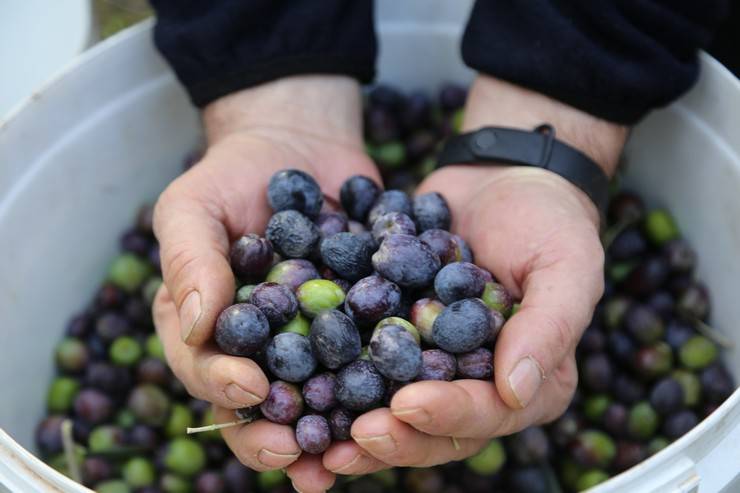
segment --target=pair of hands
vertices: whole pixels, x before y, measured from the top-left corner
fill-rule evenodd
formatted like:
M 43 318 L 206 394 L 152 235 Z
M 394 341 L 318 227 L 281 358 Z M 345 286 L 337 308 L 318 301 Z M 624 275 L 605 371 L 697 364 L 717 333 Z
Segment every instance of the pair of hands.
M 494 381 L 418 382 L 403 388 L 394 396 L 390 408 L 377 409 L 360 416 L 351 427 L 353 440 L 334 443 L 321 457 L 301 453 L 290 427 L 261 421 L 222 430 L 227 444 L 244 464 L 259 471 L 286 467 L 295 488 L 304 493 L 324 491 L 334 483 L 334 474 L 365 474 L 392 466 L 429 466 L 464 458 L 477 452 L 491 437 L 509 434 L 558 417 L 568 405 L 577 384 L 574 349 L 603 290 L 603 251 L 599 242 L 598 213 L 585 194 L 560 177 L 546 171 L 511 167 L 455 167 L 435 171 L 421 186 L 419 193 L 438 191 L 446 197 L 453 214 L 453 230 L 467 240 L 476 254 L 476 263 L 490 270 L 522 303 L 522 309 L 505 324 L 495 347 Z M 269 382 L 253 360 L 221 354 L 210 339 L 216 317 L 234 298 L 234 283 L 228 260 L 230 241 L 246 233 L 263 231 L 270 215 L 265 189 L 273 172 L 298 167 L 315 177 L 327 195 L 337 200 L 342 181 L 358 173 L 382 183 L 375 166 L 364 152 L 361 127 L 361 99 L 358 84 L 347 78 L 336 76 L 303 76 L 284 79 L 221 98 L 203 112 L 209 147 L 202 161 L 172 183 L 160 198 L 155 211 L 155 230 L 161 245 L 164 285 L 154 302 L 155 323 L 173 371 L 194 396 L 214 403 L 216 422 L 233 421 L 233 409 L 259 404 L 268 394 Z M 466 108 L 465 130 L 493 124 L 531 128 L 545 121 L 555 124 L 560 138 L 583 150 L 611 172 L 624 142 L 626 131 L 536 94 L 487 77 L 479 77 L 471 91 Z

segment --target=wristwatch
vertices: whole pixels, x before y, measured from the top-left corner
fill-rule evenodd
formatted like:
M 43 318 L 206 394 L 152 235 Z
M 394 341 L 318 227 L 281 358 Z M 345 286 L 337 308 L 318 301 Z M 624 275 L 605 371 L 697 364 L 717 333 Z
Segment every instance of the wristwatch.
M 609 190 L 609 178 L 597 164 L 580 151 L 556 139 L 555 130 L 552 125 L 545 123 L 530 131 L 520 129 L 501 127 L 485 127 L 473 132 L 457 135 L 448 139 L 439 156 L 437 167 L 455 164 L 508 164 L 539 167 L 554 172 L 572 183 L 585 192 L 597 207 L 603 217 L 608 200 Z

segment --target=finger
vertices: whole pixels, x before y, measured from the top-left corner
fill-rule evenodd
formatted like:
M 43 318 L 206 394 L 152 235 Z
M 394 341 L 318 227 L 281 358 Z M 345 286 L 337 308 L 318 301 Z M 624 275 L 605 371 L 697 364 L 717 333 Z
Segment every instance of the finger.
M 336 474 L 349 475 L 361 475 L 368 474 L 391 467 L 366 452 L 354 441 L 349 440 L 334 443 L 324 452 L 323 459 L 323 463 L 326 468 Z
M 154 220 L 154 230 L 160 245 L 163 277 L 177 309 L 181 337 L 187 344 L 200 345 L 209 338 L 219 313 L 233 301 L 235 283 L 228 259 L 229 239 L 224 225 L 225 217 L 218 206 L 201 198 L 202 192 L 197 195 L 192 191 L 191 176 L 185 175 L 170 185 L 160 197 L 155 207 Z
M 524 408 L 531 402 L 542 385 L 572 352 L 585 328 L 591 320 L 594 308 L 603 291 L 603 251 L 595 235 L 576 240 L 559 251 L 569 252 L 567 257 L 559 259 L 550 265 L 536 266 L 526 276 L 522 286 L 524 295 L 520 310 L 507 321 L 497 339 L 494 358 L 494 371 L 496 386 L 502 399 L 512 408 Z
M 556 418 L 567 406 L 577 383 L 575 363 L 569 358 L 555 374 L 556 378 L 548 380 L 534 401 L 524 409 L 511 409 L 500 397 L 493 382 L 474 380 L 462 380 L 450 382 L 432 381 L 418 382 L 404 387 L 395 394 L 391 403 L 391 413 L 398 419 L 422 432 L 434 435 L 462 438 L 487 438 L 514 433 L 534 424 L 542 423 Z
M 269 392 L 269 381 L 255 362 L 250 359 L 226 355 L 217 351 L 211 344 L 195 347 L 186 345 L 179 336 L 177 312 L 166 287 L 162 286 L 156 297 L 153 310 L 155 326 L 162 342 L 168 362 L 174 373 L 183 383 L 190 394 L 196 397 L 230 409 L 253 406 L 262 402 Z
M 333 486 L 335 479 L 335 475 L 329 471 L 323 466 L 321 455 L 314 455 L 303 453 L 299 459 L 287 468 L 287 475 L 291 480 L 294 489 L 301 493 L 323 493 Z
M 397 466 L 429 467 L 455 460 L 460 460 L 477 452 L 485 444 L 485 439 L 473 439 L 465 438 L 457 439 L 441 436 L 432 436 L 421 432 L 394 417 L 388 408 L 381 408 L 362 415 L 352 425 L 352 435 L 355 441 L 366 451 L 376 458 L 390 465 Z
M 258 471 L 264 471 L 285 468 L 294 463 L 301 455 L 301 451 L 296 441 L 292 427 L 273 423 L 266 420 L 260 420 L 252 423 L 221 429 L 224 439 L 229 447 L 244 465 Z M 236 418 L 233 411 L 214 405 L 214 418 L 217 423 L 234 421 Z

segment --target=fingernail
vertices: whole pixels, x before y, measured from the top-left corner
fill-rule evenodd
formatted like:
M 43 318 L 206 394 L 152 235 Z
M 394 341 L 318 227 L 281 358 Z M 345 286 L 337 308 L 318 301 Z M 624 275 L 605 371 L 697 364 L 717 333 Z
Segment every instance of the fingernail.
M 388 433 L 383 435 L 364 437 L 354 437 L 355 441 L 363 447 L 368 449 L 375 453 L 384 454 L 389 454 L 395 452 L 397 448 L 396 442 L 393 439 Z
M 273 452 L 267 449 L 261 449 L 259 452 L 257 457 L 260 463 L 265 466 L 271 468 L 281 468 L 289 465 L 299 458 L 300 453 L 290 454 L 282 454 Z
M 540 366 L 532 356 L 526 356 L 519 361 L 509 375 L 508 380 L 510 387 L 521 407 L 525 407 L 535 395 L 542 383 L 543 379 L 543 372 Z
M 367 467 L 367 463 L 368 459 L 365 455 L 361 454 L 357 454 L 353 459 L 344 465 L 340 467 L 333 470 L 337 474 L 347 474 L 356 475 L 363 474 Z
M 294 482 L 291 481 L 291 485 L 294 490 L 298 493 L 302 493 L 302 491 L 296 487 Z
M 405 422 L 412 424 L 425 424 L 431 422 L 431 417 L 429 413 L 422 408 L 401 408 L 397 409 L 391 409 L 391 413 Z
M 199 320 L 202 314 L 201 302 L 201 298 L 198 291 L 192 291 L 186 298 L 181 307 L 180 312 L 181 336 L 183 341 L 187 343 L 195 326 Z
M 227 398 L 237 404 L 244 407 L 249 407 L 258 404 L 264 400 L 255 394 L 244 389 L 235 383 L 230 383 L 225 388 L 224 392 Z

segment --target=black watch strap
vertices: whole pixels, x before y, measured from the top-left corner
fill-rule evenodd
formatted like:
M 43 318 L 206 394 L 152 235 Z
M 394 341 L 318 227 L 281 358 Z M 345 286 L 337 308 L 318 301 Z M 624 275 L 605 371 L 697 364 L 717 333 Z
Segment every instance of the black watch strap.
M 599 166 L 577 149 L 555 139 L 555 130 L 550 124 L 539 125 L 534 131 L 500 127 L 484 127 L 474 132 L 462 134 L 449 138 L 439 156 L 437 168 L 452 164 L 486 164 L 501 163 L 539 167 L 553 172 L 568 180 L 586 193 L 597 207 L 603 216 L 608 201 L 609 179 Z

